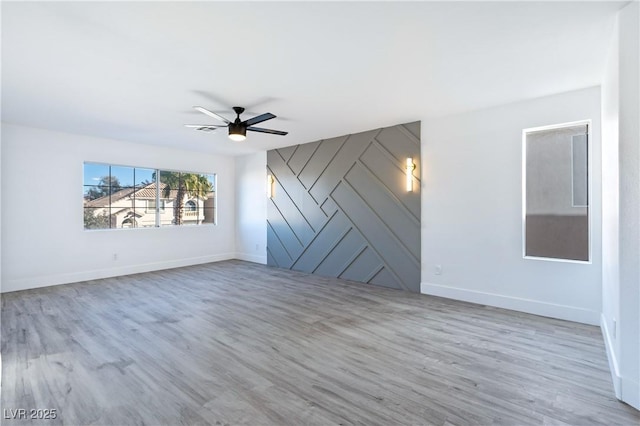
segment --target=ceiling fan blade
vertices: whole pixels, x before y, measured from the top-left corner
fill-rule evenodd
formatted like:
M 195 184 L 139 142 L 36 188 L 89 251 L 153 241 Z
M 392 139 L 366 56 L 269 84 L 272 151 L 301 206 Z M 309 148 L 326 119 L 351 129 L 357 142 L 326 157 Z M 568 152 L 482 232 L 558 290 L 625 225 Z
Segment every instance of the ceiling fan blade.
M 225 127 L 227 126 L 217 125 L 185 125 L 185 127 L 194 128 L 195 130 L 208 132 L 213 131 L 214 131 L 219 128 Z
M 254 127 L 247 127 L 247 130 L 257 132 L 272 134 L 281 135 L 283 136 L 288 134 L 288 132 L 276 130 L 262 128 Z
M 232 122 L 229 120 L 219 115 L 200 106 L 194 106 L 194 110 L 195 109 L 205 114 L 224 122 L 228 124 Z
M 228 127 L 224 125 L 216 125 L 198 124 L 186 124 L 183 126 L 190 128 L 198 128 L 202 127 L 217 128 Z
M 272 119 L 276 117 L 274 114 L 269 113 L 265 113 L 260 115 L 244 121 L 243 123 L 249 126 Z

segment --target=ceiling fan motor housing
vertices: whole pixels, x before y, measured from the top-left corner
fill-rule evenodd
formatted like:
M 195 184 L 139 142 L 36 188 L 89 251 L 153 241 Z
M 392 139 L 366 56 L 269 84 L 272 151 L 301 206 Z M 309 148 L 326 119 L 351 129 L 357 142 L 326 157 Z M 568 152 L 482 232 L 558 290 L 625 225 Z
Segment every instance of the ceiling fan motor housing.
M 239 135 L 246 136 L 246 132 L 247 128 L 245 124 L 239 121 L 241 120 L 237 119 L 236 118 L 235 122 L 231 123 L 228 125 L 229 131 L 229 135 Z
M 246 135 L 247 125 L 240 120 L 240 114 L 244 113 L 245 108 L 236 106 L 232 109 L 236 112 L 237 116 L 233 123 L 229 123 L 228 127 L 229 129 L 228 133 L 231 139 L 237 141 L 241 141 L 245 139 Z

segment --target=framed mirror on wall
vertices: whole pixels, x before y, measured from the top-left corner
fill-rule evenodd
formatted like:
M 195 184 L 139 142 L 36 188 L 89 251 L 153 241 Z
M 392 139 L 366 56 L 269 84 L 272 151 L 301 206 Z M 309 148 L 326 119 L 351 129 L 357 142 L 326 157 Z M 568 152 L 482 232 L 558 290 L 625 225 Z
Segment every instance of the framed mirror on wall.
M 590 145 L 589 140 L 590 120 L 527 129 L 523 130 L 523 252 L 524 258 L 535 258 L 548 260 L 582 262 L 589 263 L 591 259 L 590 238 Z

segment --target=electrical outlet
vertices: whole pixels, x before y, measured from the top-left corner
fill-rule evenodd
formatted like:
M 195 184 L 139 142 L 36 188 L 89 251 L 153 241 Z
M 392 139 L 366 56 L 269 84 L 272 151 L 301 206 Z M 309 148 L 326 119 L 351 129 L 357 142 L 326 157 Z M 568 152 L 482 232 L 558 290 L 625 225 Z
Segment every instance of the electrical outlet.
M 613 331 L 612 329 L 613 338 L 616 338 L 617 334 L 617 322 L 615 318 L 613 320 Z
M 113 256 L 112 257 L 114 261 L 117 261 L 118 259 L 118 255 L 117 253 L 113 253 Z
M 442 273 L 442 266 L 438 264 L 436 266 L 435 264 L 434 271 L 435 275 L 441 275 Z
M 259 251 L 259 244 L 256 244 L 255 246 L 255 250 L 258 251 Z

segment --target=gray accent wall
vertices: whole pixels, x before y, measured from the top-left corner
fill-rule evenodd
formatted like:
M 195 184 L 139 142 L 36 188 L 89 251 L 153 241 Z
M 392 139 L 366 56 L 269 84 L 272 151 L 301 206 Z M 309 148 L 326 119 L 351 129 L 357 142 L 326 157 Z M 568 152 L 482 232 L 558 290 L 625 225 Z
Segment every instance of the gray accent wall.
M 267 172 L 274 177 L 273 194 L 268 203 L 267 222 L 267 265 L 416 292 L 420 290 L 420 121 L 375 130 L 267 151 Z M 405 165 L 407 157 L 412 157 L 416 167 L 413 173 L 413 192 L 406 191 Z

